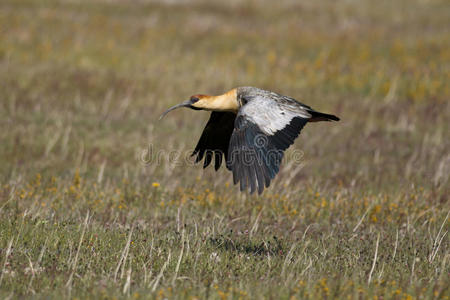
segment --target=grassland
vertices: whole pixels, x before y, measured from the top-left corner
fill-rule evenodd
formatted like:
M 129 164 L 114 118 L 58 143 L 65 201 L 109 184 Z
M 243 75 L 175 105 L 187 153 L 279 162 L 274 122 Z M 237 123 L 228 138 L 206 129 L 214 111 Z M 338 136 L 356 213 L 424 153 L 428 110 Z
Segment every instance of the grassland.
M 0 9 L 0 298 L 129 298 L 296 299 L 339 298 L 362 299 L 448 299 L 450 294 L 449 185 L 450 161 L 450 7 L 446 1 L 257 1 L 243 2 L 61 1 L 1 0 Z M 195 93 L 217 94 L 241 85 L 253 85 L 293 96 L 317 109 L 341 116 L 341 123 L 308 125 L 288 154 L 279 175 L 262 197 L 238 192 L 228 172 L 191 166 L 183 157 L 194 146 L 208 116 L 207 112 L 177 111 L 158 122 L 161 111 Z

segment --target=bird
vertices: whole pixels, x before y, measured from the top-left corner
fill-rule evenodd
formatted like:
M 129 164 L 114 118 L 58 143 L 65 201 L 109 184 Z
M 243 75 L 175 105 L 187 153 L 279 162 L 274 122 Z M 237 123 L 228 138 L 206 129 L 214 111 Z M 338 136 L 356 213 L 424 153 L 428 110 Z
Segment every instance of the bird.
M 209 167 L 214 158 L 214 167 L 216 171 L 220 168 L 224 157 L 226 168 L 232 172 L 234 185 L 239 183 L 241 192 L 246 191 L 252 194 L 257 190 L 259 195 L 263 192 L 264 188 L 268 188 L 271 182 L 279 171 L 284 152 L 296 139 L 305 125 L 310 122 L 329 121 L 340 121 L 337 116 L 320 112 L 290 97 L 255 87 L 245 86 L 235 88 L 221 95 L 214 96 L 202 94 L 193 95 L 189 99 L 168 109 L 160 116 L 160 120 L 171 111 L 184 107 L 196 110 L 211 111 L 209 119 L 192 154 L 195 158 L 195 163 L 203 162 L 203 168 Z

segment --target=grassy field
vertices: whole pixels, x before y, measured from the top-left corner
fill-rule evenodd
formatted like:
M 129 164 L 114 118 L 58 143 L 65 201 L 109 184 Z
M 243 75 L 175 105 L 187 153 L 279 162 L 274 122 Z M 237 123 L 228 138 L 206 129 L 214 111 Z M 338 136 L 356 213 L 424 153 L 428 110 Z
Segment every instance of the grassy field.
M 109 1 L 1 0 L 0 13 L 0 299 L 31 297 L 37 298 L 230 299 L 315 299 L 319 298 L 380 299 L 450 299 L 449 179 L 450 163 L 450 6 L 447 1 L 224 1 Z M 309 124 L 287 154 L 279 175 L 260 197 L 239 192 L 227 170 L 202 169 L 185 158 L 195 146 L 209 113 L 179 110 L 158 121 L 160 112 L 196 93 L 220 94 L 234 87 L 246 85 L 257 86 L 292 96 L 322 111 L 338 115 L 342 122 Z

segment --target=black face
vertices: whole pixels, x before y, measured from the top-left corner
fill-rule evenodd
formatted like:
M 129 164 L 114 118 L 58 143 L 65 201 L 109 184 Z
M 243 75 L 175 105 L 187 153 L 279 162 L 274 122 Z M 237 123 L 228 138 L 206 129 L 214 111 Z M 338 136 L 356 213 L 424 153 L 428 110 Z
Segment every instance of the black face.
M 192 106 L 192 104 L 193 104 L 200 100 L 200 97 L 196 95 L 194 95 L 190 97 L 190 101 L 189 99 L 191 105 L 189 107 L 190 108 L 194 110 L 201 110 L 203 109 Z
M 197 96 L 192 96 L 191 95 L 190 100 L 192 104 L 200 100 L 199 99 Z

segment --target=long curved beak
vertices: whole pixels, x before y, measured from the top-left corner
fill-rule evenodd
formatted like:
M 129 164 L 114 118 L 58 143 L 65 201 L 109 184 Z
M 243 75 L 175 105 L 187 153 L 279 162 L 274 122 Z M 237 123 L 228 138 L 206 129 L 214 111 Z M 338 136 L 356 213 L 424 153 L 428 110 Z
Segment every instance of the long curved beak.
M 173 110 L 177 109 L 178 108 L 185 107 L 189 107 L 191 106 L 191 102 L 192 101 L 188 100 L 186 101 L 185 101 L 181 103 L 171 107 L 168 109 L 160 116 L 159 120 L 160 120 L 168 113 Z

